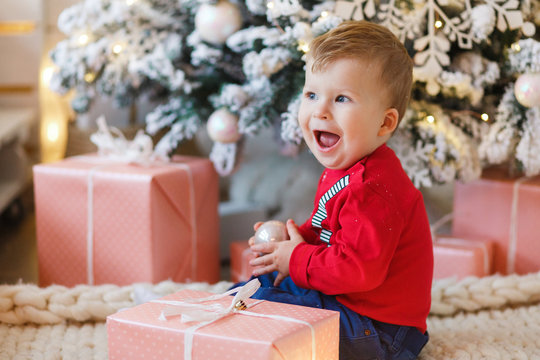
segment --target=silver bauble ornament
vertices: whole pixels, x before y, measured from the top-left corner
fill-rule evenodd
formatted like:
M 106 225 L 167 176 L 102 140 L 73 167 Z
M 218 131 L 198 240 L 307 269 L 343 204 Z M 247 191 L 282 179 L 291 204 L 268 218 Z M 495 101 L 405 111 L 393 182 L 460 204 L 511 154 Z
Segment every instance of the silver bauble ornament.
M 238 117 L 230 112 L 225 108 L 220 108 L 210 115 L 207 124 L 207 131 L 209 136 L 213 141 L 226 144 L 229 143 L 233 143 L 239 140 L 242 135 L 239 131 L 238 126 Z
M 195 20 L 195 27 L 202 40 L 215 45 L 221 45 L 225 43 L 228 37 L 240 29 L 243 21 L 241 13 L 237 6 L 226 0 L 221 0 L 216 4 L 211 4 L 205 3 L 200 6 L 196 13 Z
M 527 73 L 519 76 L 517 80 L 514 85 L 514 93 L 517 100 L 520 104 L 526 107 L 533 107 L 540 106 L 540 73 Z
M 279 241 L 283 241 L 287 239 L 287 233 L 286 226 L 283 222 L 275 220 L 271 220 L 262 224 L 257 230 L 254 237 L 254 244 L 263 243 L 274 242 Z

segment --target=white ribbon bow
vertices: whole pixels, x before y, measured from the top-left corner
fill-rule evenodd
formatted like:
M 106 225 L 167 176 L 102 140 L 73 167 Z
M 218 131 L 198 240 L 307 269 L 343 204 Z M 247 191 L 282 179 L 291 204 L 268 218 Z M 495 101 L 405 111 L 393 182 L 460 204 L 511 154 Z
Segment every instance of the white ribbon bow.
M 217 320 L 232 313 L 246 309 L 245 301 L 253 295 L 258 290 L 261 285 L 258 279 L 253 279 L 241 287 L 232 289 L 224 293 L 215 295 L 209 297 L 196 299 L 187 299 L 183 301 L 177 301 L 155 300 L 153 302 L 171 305 L 163 309 L 160 316 L 160 320 L 165 320 L 169 317 L 180 315 L 182 323 L 194 321 L 204 322 Z M 209 304 L 211 305 L 196 304 L 198 303 L 220 299 L 230 295 L 237 292 L 229 306 L 225 307 L 221 304 Z
M 192 299 L 187 299 L 179 301 L 155 300 L 151 302 L 166 304 L 170 306 L 163 309 L 159 318 L 161 320 L 165 320 L 169 317 L 181 315 L 181 322 L 199 321 L 199 323 L 190 327 L 185 329 L 184 350 L 184 360 L 192 360 L 193 342 L 194 334 L 197 330 L 218 320 L 225 317 L 238 312 L 245 315 L 299 323 L 309 327 L 311 334 L 311 343 L 312 347 L 311 356 L 312 360 L 316 359 L 315 331 L 314 327 L 309 322 L 284 316 L 276 315 L 263 314 L 245 311 L 245 309 L 252 307 L 262 302 L 263 300 L 248 305 L 243 302 L 250 297 L 258 290 L 261 285 L 258 279 L 253 279 L 241 287 L 235 288 L 223 293 L 204 298 Z M 230 295 L 235 292 L 237 292 L 229 306 L 225 307 L 220 304 L 203 305 L 197 303 L 221 299 L 226 296 Z
M 139 130 L 132 141 L 127 140 L 121 131 L 117 128 L 108 126 L 104 117 L 100 116 L 96 121 L 98 126 L 98 130 L 90 136 L 90 140 L 98 147 L 98 154 L 119 162 L 147 164 L 154 160 L 169 161 L 166 157 L 160 156 L 153 151 L 153 142 L 150 136 L 145 134 L 143 130 Z

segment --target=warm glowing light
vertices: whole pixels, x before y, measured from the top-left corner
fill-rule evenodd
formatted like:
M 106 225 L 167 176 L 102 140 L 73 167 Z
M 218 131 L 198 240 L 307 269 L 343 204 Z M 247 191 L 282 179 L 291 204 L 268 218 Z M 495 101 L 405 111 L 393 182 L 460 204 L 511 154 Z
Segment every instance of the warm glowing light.
M 310 48 L 308 43 L 302 40 L 299 40 L 298 49 L 305 53 L 309 52 Z
M 48 86 L 49 85 L 53 75 L 55 68 L 52 66 L 48 66 L 43 69 L 41 74 L 41 78 L 43 85 Z
M 129 6 L 133 5 L 135 2 L 135 0 L 126 0 L 126 4 Z
M 443 22 L 440 20 L 436 20 L 434 24 L 435 28 L 439 29 L 440 28 L 443 26 Z
M 518 43 L 514 43 L 511 45 L 512 51 L 513 49 L 516 53 L 517 52 L 521 51 L 521 48 L 519 44 Z
M 86 45 L 89 41 L 89 36 L 86 34 L 84 33 L 80 35 L 79 36 L 77 40 L 78 44 L 82 46 Z
M 431 115 L 429 115 L 426 117 L 426 121 L 431 124 L 435 122 L 435 118 Z
M 96 76 L 94 73 L 90 72 L 89 72 L 84 75 L 84 79 L 87 83 L 91 83 L 95 80 Z
M 325 18 L 330 14 L 326 11 L 322 11 L 320 16 L 323 18 Z
M 58 140 L 59 136 L 59 128 L 58 123 L 49 123 L 47 126 L 47 139 L 51 142 L 55 142 Z
M 118 54 L 122 52 L 123 48 L 124 47 L 120 44 L 116 44 L 114 45 L 113 45 L 112 49 L 113 53 Z
M 481 118 L 482 120 L 487 122 L 489 119 L 489 115 L 487 113 L 483 113 L 482 115 L 481 113 Z
M 267 8 L 269 9 L 273 9 L 274 7 L 274 2 L 268 2 L 267 4 Z

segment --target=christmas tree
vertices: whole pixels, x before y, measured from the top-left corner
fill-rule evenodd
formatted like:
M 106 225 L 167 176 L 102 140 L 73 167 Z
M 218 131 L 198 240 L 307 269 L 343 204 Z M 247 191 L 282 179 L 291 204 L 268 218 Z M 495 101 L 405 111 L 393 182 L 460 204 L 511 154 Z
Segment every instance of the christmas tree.
M 519 0 L 348 0 L 326 1 L 272 0 L 220 1 L 174 0 L 85 0 L 63 11 L 57 24 L 68 37 L 57 45 L 50 54 L 57 67 L 51 86 L 57 93 L 76 92 L 71 106 L 78 113 L 87 112 L 96 96 L 110 96 L 118 106 L 128 106 L 142 96 L 150 96 L 162 103 L 146 116 L 146 131 L 151 134 L 164 133 L 156 147 L 156 153 L 171 154 L 183 140 L 192 138 L 204 125 L 214 143 L 210 157 L 221 174 L 229 174 L 233 169 L 244 138 L 257 135 L 263 127 L 275 128 L 280 143 L 301 146 L 301 133 L 297 124 L 297 115 L 304 77 L 304 57 L 311 39 L 330 30 L 345 20 L 367 20 L 382 24 L 392 30 L 406 46 L 415 62 L 413 96 L 410 106 L 399 128 L 389 143 L 401 159 L 406 171 L 417 186 L 429 186 L 458 179 L 467 180 L 478 177 L 483 167 L 491 164 L 507 162 L 527 175 L 540 173 L 540 44 L 536 39 L 540 33 L 540 6 L 537 1 Z

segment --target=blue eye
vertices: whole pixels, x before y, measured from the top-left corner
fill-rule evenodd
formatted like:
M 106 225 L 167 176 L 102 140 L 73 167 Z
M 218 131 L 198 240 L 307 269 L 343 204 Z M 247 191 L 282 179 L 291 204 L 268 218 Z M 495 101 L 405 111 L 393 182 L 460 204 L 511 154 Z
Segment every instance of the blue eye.
M 349 100 L 346 96 L 340 95 L 336 98 L 336 102 L 345 102 Z
M 307 92 L 305 96 L 309 99 L 311 100 L 315 100 L 317 99 L 317 95 L 316 94 L 312 92 Z

